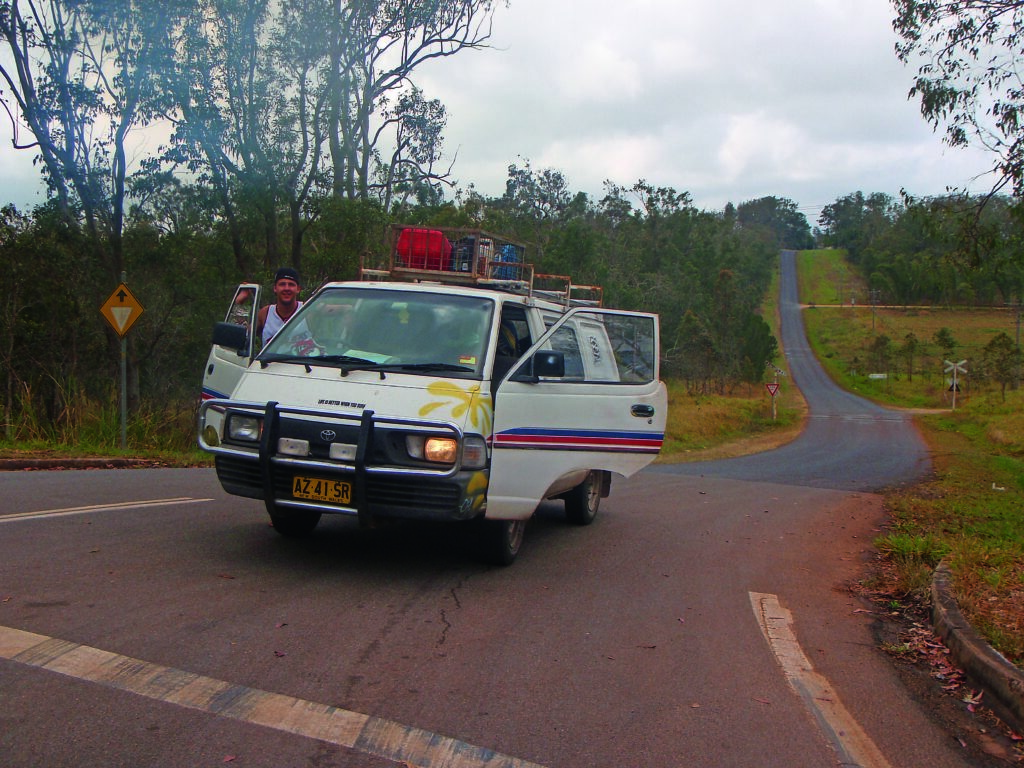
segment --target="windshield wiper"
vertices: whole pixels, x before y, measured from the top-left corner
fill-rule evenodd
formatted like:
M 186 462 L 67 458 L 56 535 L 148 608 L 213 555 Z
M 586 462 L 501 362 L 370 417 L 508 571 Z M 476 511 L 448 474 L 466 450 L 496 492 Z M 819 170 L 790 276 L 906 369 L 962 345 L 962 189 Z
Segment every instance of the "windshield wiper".
M 349 372 L 357 370 L 379 371 L 382 379 L 385 371 L 405 371 L 428 372 L 438 371 L 453 372 L 474 372 L 474 368 L 470 366 L 440 362 L 420 363 L 382 363 L 359 357 L 344 355 L 330 355 L 306 356 L 283 354 L 270 354 L 259 358 L 261 368 L 265 368 L 271 363 L 278 362 L 304 365 L 309 373 L 312 365 L 338 365 L 341 369 L 342 376 L 347 376 Z
M 347 365 L 341 365 L 342 376 L 347 376 L 349 372 L 356 370 L 378 371 L 383 380 L 385 372 L 402 372 L 406 371 L 421 372 L 443 371 L 448 372 L 473 372 L 474 368 L 463 365 L 437 362 L 427 363 L 373 363 L 365 360 L 365 364 Z
M 262 356 L 258 359 L 262 370 L 264 369 L 271 363 L 278 362 L 296 364 L 300 364 L 306 367 L 307 372 L 311 372 L 311 367 L 309 363 L 309 358 L 305 356 L 296 355 L 274 354 Z
M 464 365 L 436 362 L 430 363 L 402 364 L 400 363 L 388 364 L 388 367 L 400 370 L 425 371 L 442 371 L 465 372 L 473 372 L 475 368 Z
M 344 355 L 312 355 L 308 356 L 272 353 L 258 358 L 262 369 L 273 362 L 280 362 L 304 365 L 309 373 L 312 364 L 336 364 L 373 367 L 378 364 L 363 358 Z

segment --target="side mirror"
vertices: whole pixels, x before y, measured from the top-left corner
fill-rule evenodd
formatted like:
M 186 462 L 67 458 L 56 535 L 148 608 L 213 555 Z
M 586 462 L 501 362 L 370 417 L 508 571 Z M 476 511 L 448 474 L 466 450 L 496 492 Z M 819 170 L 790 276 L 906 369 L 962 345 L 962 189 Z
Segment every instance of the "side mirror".
M 532 372 L 534 377 L 540 377 L 561 378 L 565 376 L 565 366 L 564 353 L 560 351 L 546 350 L 541 350 L 534 354 L 532 360 Z
M 237 350 L 240 355 L 247 354 L 249 346 L 248 331 L 244 326 L 226 322 L 219 322 L 214 326 L 212 343 L 216 345 Z

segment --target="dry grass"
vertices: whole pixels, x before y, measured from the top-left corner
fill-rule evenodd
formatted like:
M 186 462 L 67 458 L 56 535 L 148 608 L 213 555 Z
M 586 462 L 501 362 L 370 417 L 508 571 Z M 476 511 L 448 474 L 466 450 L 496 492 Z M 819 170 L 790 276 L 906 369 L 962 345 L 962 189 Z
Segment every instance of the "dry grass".
M 773 449 L 794 439 L 801 430 L 806 407 L 800 394 L 785 387 L 777 399 L 776 419 L 772 419 L 770 396 L 762 386 L 752 387 L 741 396 L 689 395 L 681 382 L 668 382 L 670 407 L 664 446 L 658 460 L 659 464 L 709 460 L 739 456 Z
M 957 345 L 952 352 L 955 362 L 967 360 L 967 375 L 959 381 L 958 406 L 966 405 L 973 396 L 995 390 L 997 385 L 979 381 L 972 374 L 985 345 L 1001 332 L 1015 337 L 1015 315 L 1000 309 L 962 309 L 946 310 L 914 308 L 847 307 L 810 307 L 804 311 L 805 324 L 812 347 L 830 375 L 845 388 L 883 403 L 912 408 L 947 408 L 953 405 L 944 363 L 947 353 L 935 341 L 935 335 L 942 327 L 950 330 Z M 875 371 L 869 366 L 871 344 L 882 334 L 890 339 L 894 355 L 889 371 Z M 919 346 L 911 368 L 894 353 L 911 333 L 918 339 Z M 869 374 L 888 373 L 886 379 L 871 379 Z

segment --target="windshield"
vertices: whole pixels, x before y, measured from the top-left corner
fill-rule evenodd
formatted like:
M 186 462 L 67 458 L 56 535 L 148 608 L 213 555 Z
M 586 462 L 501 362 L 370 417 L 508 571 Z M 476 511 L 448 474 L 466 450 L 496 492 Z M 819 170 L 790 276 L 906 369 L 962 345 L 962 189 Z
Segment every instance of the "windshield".
M 276 362 L 296 362 L 307 365 L 330 365 L 349 370 L 363 369 L 386 370 L 463 378 L 482 378 L 482 369 L 494 304 L 491 299 L 410 291 L 345 287 L 325 289 L 304 305 L 300 311 L 271 341 L 258 357 L 264 365 Z

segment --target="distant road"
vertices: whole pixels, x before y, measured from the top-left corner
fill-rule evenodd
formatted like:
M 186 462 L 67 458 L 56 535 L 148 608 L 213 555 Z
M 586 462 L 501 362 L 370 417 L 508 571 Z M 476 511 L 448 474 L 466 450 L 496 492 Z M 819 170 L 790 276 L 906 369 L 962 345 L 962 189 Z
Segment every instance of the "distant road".
M 843 390 L 832 381 L 813 355 L 807 340 L 797 288 L 795 251 L 783 251 L 779 303 L 781 341 L 793 380 L 781 382 L 783 387 L 794 384 L 800 388 L 809 406 L 808 424 L 802 434 L 790 444 L 769 452 L 731 459 L 671 465 L 657 465 L 650 471 L 689 475 L 699 475 L 843 490 L 875 491 L 918 480 L 930 470 L 928 450 L 908 415 L 878 405 Z

